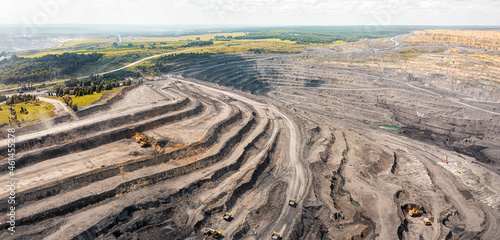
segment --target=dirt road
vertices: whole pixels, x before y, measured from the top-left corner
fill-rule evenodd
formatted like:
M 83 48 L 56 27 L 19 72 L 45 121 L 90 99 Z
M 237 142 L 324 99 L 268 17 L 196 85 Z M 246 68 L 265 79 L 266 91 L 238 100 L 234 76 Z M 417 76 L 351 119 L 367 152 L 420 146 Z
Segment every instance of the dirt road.
M 274 106 L 269 103 L 266 104 L 258 102 L 232 92 L 217 89 L 185 80 L 177 76 L 168 76 L 173 80 L 192 84 L 207 90 L 227 95 L 260 109 L 267 109 L 275 115 L 282 117 L 285 121 L 285 126 L 288 131 L 289 139 L 288 151 L 286 160 L 279 162 L 282 163 L 280 176 L 289 183 L 286 194 L 290 198 L 294 198 L 298 200 L 298 208 L 302 207 L 302 201 L 305 197 L 306 191 L 309 185 L 309 173 L 305 168 L 299 158 L 299 145 L 300 139 L 296 125 L 289 117 L 280 111 Z M 283 236 L 287 236 L 290 230 L 296 213 L 297 213 L 296 208 L 291 207 L 286 204 L 282 208 L 279 218 L 273 223 L 268 226 L 271 230 L 268 232 L 261 235 L 263 237 L 267 235 L 271 235 L 273 231 L 279 231 Z
M 59 100 L 47 98 L 39 96 L 38 99 L 45 102 L 52 103 L 55 108 L 55 112 L 57 116 L 70 115 L 71 115 L 72 119 L 74 120 L 78 120 L 78 118 L 74 111 L 70 109 L 67 105 L 60 101 Z

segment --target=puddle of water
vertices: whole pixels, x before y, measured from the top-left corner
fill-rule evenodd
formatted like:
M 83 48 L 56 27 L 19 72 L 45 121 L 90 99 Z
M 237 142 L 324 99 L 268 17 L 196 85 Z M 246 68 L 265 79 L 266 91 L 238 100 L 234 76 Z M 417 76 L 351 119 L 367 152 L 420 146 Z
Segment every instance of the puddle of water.
M 351 204 L 355 206 L 360 207 L 360 203 L 356 201 L 352 200 L 351 203 Z
M 381 128 L 391 130 L 397 130 L 400 128 L 395 126 L 389 125 L 382 125 L 378 127 Z
M 196 204 L 192 202 L 187 201 L 189 202 L 188 203 L 189 207 L 194 208 L 196 208 Z
M 168 225 L 166 227 L 165 225 L 162 229 L 163 232 L 170 232 L 174 230 L 172 226 Z

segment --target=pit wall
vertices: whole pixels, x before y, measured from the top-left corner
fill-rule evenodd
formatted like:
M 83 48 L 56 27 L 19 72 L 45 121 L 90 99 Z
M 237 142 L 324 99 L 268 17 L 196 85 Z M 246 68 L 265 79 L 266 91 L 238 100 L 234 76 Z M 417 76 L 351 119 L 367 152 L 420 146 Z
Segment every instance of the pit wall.
M 161 204 L 168 204 L 174 199 L 182 197 L 185 194 L 189 194 L 200 189 L 200 187 L 206 184 L 217 180 L 228 172 L 226 168 L 222 168 L 212 175 L 212 179 L 202 179 L 194 182 L 177 192 L 166 197 L 161 197 L 156 200 L 129 206 L 123 208 L 121 212 L 107 216 L 93 226 L 73 238 L 73 240 L 86 239 L 92 239 L 109 233 L 114 228 L 112 227 L 122 223 L 119 219 L 121 216 L 126 215 L 130 216 L 135 212 L 144 209 L 158 208 Z M 263 136 L 268 129 L 266 125 L 266 129 L 259 134 L 257 138 L 247 145 L 244 149 L 249 149 L 257 140 Z M 236 165 L 240 166 L 245 154 L 243 154 L 236 163 L 231 164 L 231 169 L 237 169 Z M 219 212 L 223 210 L 222 205 L 216 209 Z M 182 236 L 182 233 L 175 231 L 176 236 Z M 106 195 L 113 197 L 114 192 L 113 192 Z M 227 193 L 221 193 L 219 199 Z M 168 238 L 173 235 L 168 234 L 164 236 Z M 36 217 L 33 217 L 34 221 L 36 221 Z M 190 235 L 191 231 L 187 234 Z M 56 216 L 55 214 L 51 216 Z M 75 209 L 71 211 L 77 210 Z
M 235 123 L 237 121 L 242 119 L 242 115 L 241 110 L 232 109 L 230 115 L 227 119 L 222 120 L 214 125 L 215 126 L 210 127 L 206 133 L 199 142 L 197 142 L 186 147 L 182 148 L 182 152 L 179 152 L 179 157 L 175 158 L 183 158 L 199 154 L 199 150 L 206 149 L 210 147 L 219 139 L 219 135 L 217 134 L 230 125 Z M 156 150 L 161 153 L 166 153 L 172 150 L 167 150 L 158 145 L 157 141 L 153 139 L 151 143 L 152 147 Z M 198 149 L 198 153 L 194 152 Z
M 53 118 L 43 122 L 23 127 L 19 128 L 18 127 L 17 125 L 4 127 L 4 129 L 11 128 L 11 127 L 16 128 L 16 133 L 17 135 L 21 135 L 26 134 L 31 132 L 35 132 L 49 128 L 61 123 L 70 121 L 71 119 L 71 115 L 63 115 L 65 116 L 61 116 Z M 0 137 L 6 139 L 7 135 L 3 136 Z
M 70 121 L 71 119 L 71 115 L 65 115 L 63 116 L 56 117 L 43 122 L 23 127 L 19 128 L 18 129 L 19 125 L 12 125 L 4 126 L 3 129 L 12 128 L 16 128 L 16 134 L 24 134 L 28 133 L 43 130 L 52 127 L 57 124 Z M 89 115 L 98 111 L 109 109 L 111 105 L 122 99 L 123 99 L 124 95 L 141 85 L 135 85 L 133 86 L 127 87 L 121 90 L 117 95 L 110 99 L 107 103 L 94 105 L 86 107 L 84 107 L 79 111 L 75 113 L 79 117 L 83 117 Z M 0 136 L 0 138 L 6 139 L 6 136 Z
M 477 120 L 458 118 L 434 116 L 430 115 L 423 118 L 414 115 L 414 110 L 387 105 L 382 106 L 382 107 L 391 111 L 394 115 L 393 120 L 400 123 L 405 126 L 411 127 L 415 127 L 421 130 L 428 130 L 444 136 L 456 139 L 467 138 L 471 135 L 481 138 L 490 135 L 496 135 L 500 134 L 500 128 L 494 127 L 500 125 L 500 121 L 494 117 L 491 117 L 489 114 L 485 114 L 483 119 L 487 119 L 490 116 L 488 120 Z
M 248 191 L 252 189 L 255 185 L 263 173 L 266 168 L 267 168 L 271 161 L 271 156 L 275 151 L 276 146 L 278 142 L 277 140 L 280 133 L 278 133 L 275 137 L 273 141 L 272 145 L 267 151 L 265 155 L 260 159 L 259 158 L 259 163 L 256 167 L 250 179 L 247 181 L 241 184 L 233 190 L 229 197 L 224 204 L 225 206 L 225 211 L 231 212 L 232 209 L 240 197 Z M 254 146 L 254 144 L 263 134 L 257 137 L 254 142 L 248 145 L 248 149 L 245 146 L 245 153 L 250 147 Z M 266 130 L 269 126 L 269 123 L 266 127 Z M 230 170 L 236 170 L 235 168 Z M 227 171 L 228 169 L 224 169 Z M 240 162 L 242 161 L 237 161 Z
M 112 105 L 121 100 L 122 100 L 127 93 L 142 85 L 138 84 L 139 85 L 135 85 L 127 87 L 126 87 L 120 90 L 120 92 L 105 103 L 101 104 L 93 105 L 85 108 L 85 107 L 80 110 L 76 112 L 77 117 L 81 118 L 97 112 L 109 109 Z
M 82 139 L 75 141 L 71 141 L 71 135 L 79 133 L 77 129 L 63 135 L 68 138 L 61 137 L 57 138 L 58 143 L 70 142 L 62 145 L 55 145 L 53 138 L 50 142 L 56 146 L 50 147 L 34 153 L 25 155 L 17 159 L 16 164 L 17 168 L 36 163 L 49 159 L 58 157 L 79 151 L 82 151 L 90 149 L 125 138 L 130 138 L 135 135 L 138 130 L 143 131 L 159 127 L 165 124 L 180 120 L 200 114 L 204 108 L 202 104 L 198 103 L 194 108 L 177 114 L 168 116 L 141 124 L 137 124 L 134 126 L 128 126 L 101 134 L 96 135 L 89 138 Z M 4 163 L 1 167 L 8 167 Z
M 118 175 L 123 172 L 131 172 L 144 167 L 156 165 L 166 162 L 176 158 L 192 156 L 196 153 L 195 151 L 199 149 L 208 147 L 216 143 L 219 138 L 217 134 L 214 133 L 215 137 L 211 137 L 206 142 L 196 145 L 172 151 L 165 154 L 154 156 L 148 156 L 132 160 L 126 162 L 109 165 L 105 167 L 92 170 L 88 172 L 57 181 L 48 183 L 32 189 L 29 189 L 21 193 L 15 202 L 22 203 L 26 201 L 37 200 L 57 194 L 61 191 L 65 191 L 77 189 L 85 186 L 92 182 L 94 182 Z M 132 136 L 136 133 L 127 128 L 126 132 Z M 213 127 L 211 131 L 216 132 L 215 129 L 221 129 L 218 127 Z M 247 124 L 248 125 L 254 124 L 250 120 Z M 241 117 L 241 112 L 238 112 L 236 115 Z M 191 152 L 186 151 L 189 148 Z
M 216 133 L 221 133 L 223 129 L 241 119 L 243 114 L 239 110 L 233 113 L 231 117 L 227 120 L 217 125 L 210 128 L 204 138 L 206 139 L 205 141 L 193 144 L 186 147 L 167 152 L 163 154 L 156 157 L 151 158 L 142 160 L 134 160 L 133 162 L 122 167 L 123 171 L 130 172 L 145 167 L 158 164 L 172 160 L 189 157 L 199 154 L 200 152 L 213 146 L 220 138 L 220 134 Z M 247 124 L 250 124 L 251 119 Z M 252 120 L 254 119 L 252 115 Z
M 255 117 L 253 115 L 248 123 L 226 142 L 218 153 L 204 158 L 192 163 L 179 167 L 136 179 L 120 184 L 114 189 L 101 193 L 97 195 L 89 196 L 56 208 L 50 209 L 44 212 L 23 218 L 18 221 L 20 225 L 27 225 L 57 216 L 63 215 L 116 196 L 122 194 L 170 179 L 191 173 L 195 171 L 212 165 L 223 159 L 227 155 L 231 153 L 236 144 L 240 142 L 245 134 L 249 132 L 256 122 Z M 64 183 L 52 183 L 51 185 L 39 190 L 33 190 L 33 192 L 20 194 L 20 198 L 15 200 L 20 204 L 26 201 L 33 200 L 38 200 L 42 198 L 57 194 L 64 190 L 71 190 L 76 186 L 80 187 L 85 186 L 92 182 L 98 181 L 95 176 L 105 176 L 110 177 L 118 175 L 124 169 L 109 166 L 98 170 L 101 172 L 91 172 L 87 173 L 83 176 L 75 176 L 64 180 Z M 167 154 L 160 155 L 149 158 L 154 162 L 165 162 L 173 158 Z M 5 203 L 0 203 L 0 211 L 5 211 L 9 206 Z M 3 223 L 0 227 L 6 227 Z
M 91 133 L 100 132 L 116 126 L 119 126 L 128 122 L 135 122 L 146 119 L 148 117 L 149 118 L 167 113 L 173 111 L 177 111 L 182 109 L 188 105 L 191 101 L 188 97 L 178 102 L 171 104 L 157 107 L 152 109 L 137 113 L 123 116 L 99 122 L 84 126 L 68 131 L 57 133 L 53 135 L 48 135 L 38 138 L 31 139 L 21 142 L 16 143 L 16 152 L 21 153 L 24 151 L 28 151 L 33 149 L 52 146 L 51 145 L 64 143 L 70 141 L 74 141 L 75 136 L 83 136 Z M 5 155 L 7 152 L 7 146 L 0 149 L 0 153 Z

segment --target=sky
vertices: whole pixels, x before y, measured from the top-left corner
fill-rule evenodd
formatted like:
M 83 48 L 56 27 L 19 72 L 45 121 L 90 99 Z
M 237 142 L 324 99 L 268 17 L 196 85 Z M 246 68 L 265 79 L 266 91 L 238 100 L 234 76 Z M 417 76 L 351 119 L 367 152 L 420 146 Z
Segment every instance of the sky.
M 50 24 L 150 24 L 173 25 L 267 25 L 271 26 L 282 25 L 436 25 L 500 25 L 500 0 L 0 0 L 0 24 L 19 24 L 40 26 Z

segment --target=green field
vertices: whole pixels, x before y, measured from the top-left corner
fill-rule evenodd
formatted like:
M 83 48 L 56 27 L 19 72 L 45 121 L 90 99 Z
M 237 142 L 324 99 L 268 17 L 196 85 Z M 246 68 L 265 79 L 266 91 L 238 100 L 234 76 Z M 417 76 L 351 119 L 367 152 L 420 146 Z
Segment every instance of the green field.
M 124 88 L 125 87 L 116 87 L 118 88 L 114 88 L 111 90 L 107 90 L 99 93 L 95 93 L 95 92 L 91 95 L 87 95 L 76 97 L 74 95 L 70 95 L 70 98 L 71 96 L 73 102 L 77 104 L 78 107 L 80 107 L 97 104 L 105 103 L 110 99 L 116 95 L 120 90 Z M 62 97 L 52 96 L 45 96 L 45 97 L 59 100 L 59 101 L 63 102 L 63 98 Z
M 382 125 L 380 126 L 379 127 L 379 128 L 391 130 L 399 130 L 399 127 L 390 125 Z
M 87 61 L 68 71 L 41 78 L 44 72 L 50 72 L 50 69 L 43 69 L 38 72 L 29 72 L 38 67 L 9 71 L 10 81 L 0 83 L 0 90 L 17 86 L 10 83 L 17 81 L 21 84 L 26 84 L 27 79 L 34 79 L 35 83 L 42 81 L 56 81 L 60 79 L 76 78 L 104 72 L 123 67 L 131 63 L 149 56 L 181 51 L 186 53 L 193 52 L 206 52 L 214 54 L 230 54 L 248 52 L 252 52 L 256 54 L 291 54 L 305 51 L 306 46 L 325 46 L 357 41 L 361 39 L 376 38 L 409 31 L 405 28 L 388 28 L 381 32 L 372 32 L 360 31 L 360 27 L 282 27 L 278 28 L 251 28 L 231 29 L 226 32 L 211 33 L 194 35 L 174 36 L 146 34 L 142 36 L 121 36 L 123 42 L 117 43 L 117 35 L 108 35 L 81 37 L 65 42 L 61 47 L 50 49 L 32 50 L 16 53 L 17 56 L 24 58 L 37 58 L 42 56 L 67 53 L 86 54 L 95 53 L 104 55 L 95 61 Z M 154 70 L 153 66 L 156 62 L 152 60 L 140 64 L 142 68 L 132 67 L 128 68 L 128 72 L 121 72 L 120 76 L 108 79 L 120 80 L 127 76 L 150 76 L 160 74 L 159 70 Z M 199 41 L 213 40 L 213 45 L 196 46 L 191 47 L 187 44 Z M 407 58 L 419 53 L 402 51 L 401 56 Z M 232 38 L 214 38 L 217 36 L 232 36 Z M 95 99 L 90 99 L 81 104 L 84 105 Z
M 219 36 L 221 35 L 228 36 L 230 35 L 234 37 L 238 36 L 242 36 L 246 34 L 242 32 L 237 32 L 233 33 L 222 33 L 210 34 L 196 35 L 192 35 L 173 37 L 126 37 L 121 39 L 125 43 L 142 43 L 157 42 L 155 43 L 162 42 L 174 42 L 190 40 L 193 41 L 197 39 L 198 37 L 201 41 L 205 41 L 216 38 L 215 37 L 215 36 Z
M 25 125 L 30 125 L 42 121 L 42 120 L 51 118 L 55 116 L 54 107 L 52 104 L 40 101 L 35 102 L 25 103 L 19 103 L 14 105 L 15 107 L 17 118 L 19 122 L 30 122 Z M 9 124 L 9 117 L 11 114 L 10 107 L 2 103 L 0 113 L 0 125 L 4 125 Z M 21 106 L 28 111 L 28 114 L 21 114 Z
M 144 58 L 150 56 L 183 50 L 185 53 L 194 52 L 206 52 L 216 54 L 239 53 L 252 51 L 259 54 L 272 53 L 299 53 L 306 45 L 296 43 L 289 40 L 282 40 L 274 38 L 262 39 L 231 39 L 217 40 L 213 37 L 222 35 L 235 37 L 246 35 L 242 32 L 236 32 L 234 33 L 225 33 L 198 35 L 193 35 L 174 37 L 122 37 L 123 42 L 112 45 L 117 39 L 112 37 L 97 37 L 83 38 L 67 42 L 60 48 L 36 50 L 25 51 L 16 53 L 19 57 L 28 58 L 36 58 L 51 54 L 74 53 L 81 54 L 98 53 L 104 55 L 98 61 L 86 63 L 71 73 L 58 77 L 52 80 L 75 78 L 108 71 L 125 66 L 131 63 Z M 213 40 L 213 45 L 203 46 L 186 47 L 187 43 L 198 38 L 202 41 Z M 159 73 L 152 71 L 141 71 L 132 66 L 131 68 L 126 69 L 132 72 L 136 72 L 142 76 L 151 76 Z M 141 66 L 150 66 L 155 64 L 154 60 L 152 60 L 141 64 Z M 0 84 L 0 89 L 4 89 L 16 87 L 16 85 L 4 85 Z

